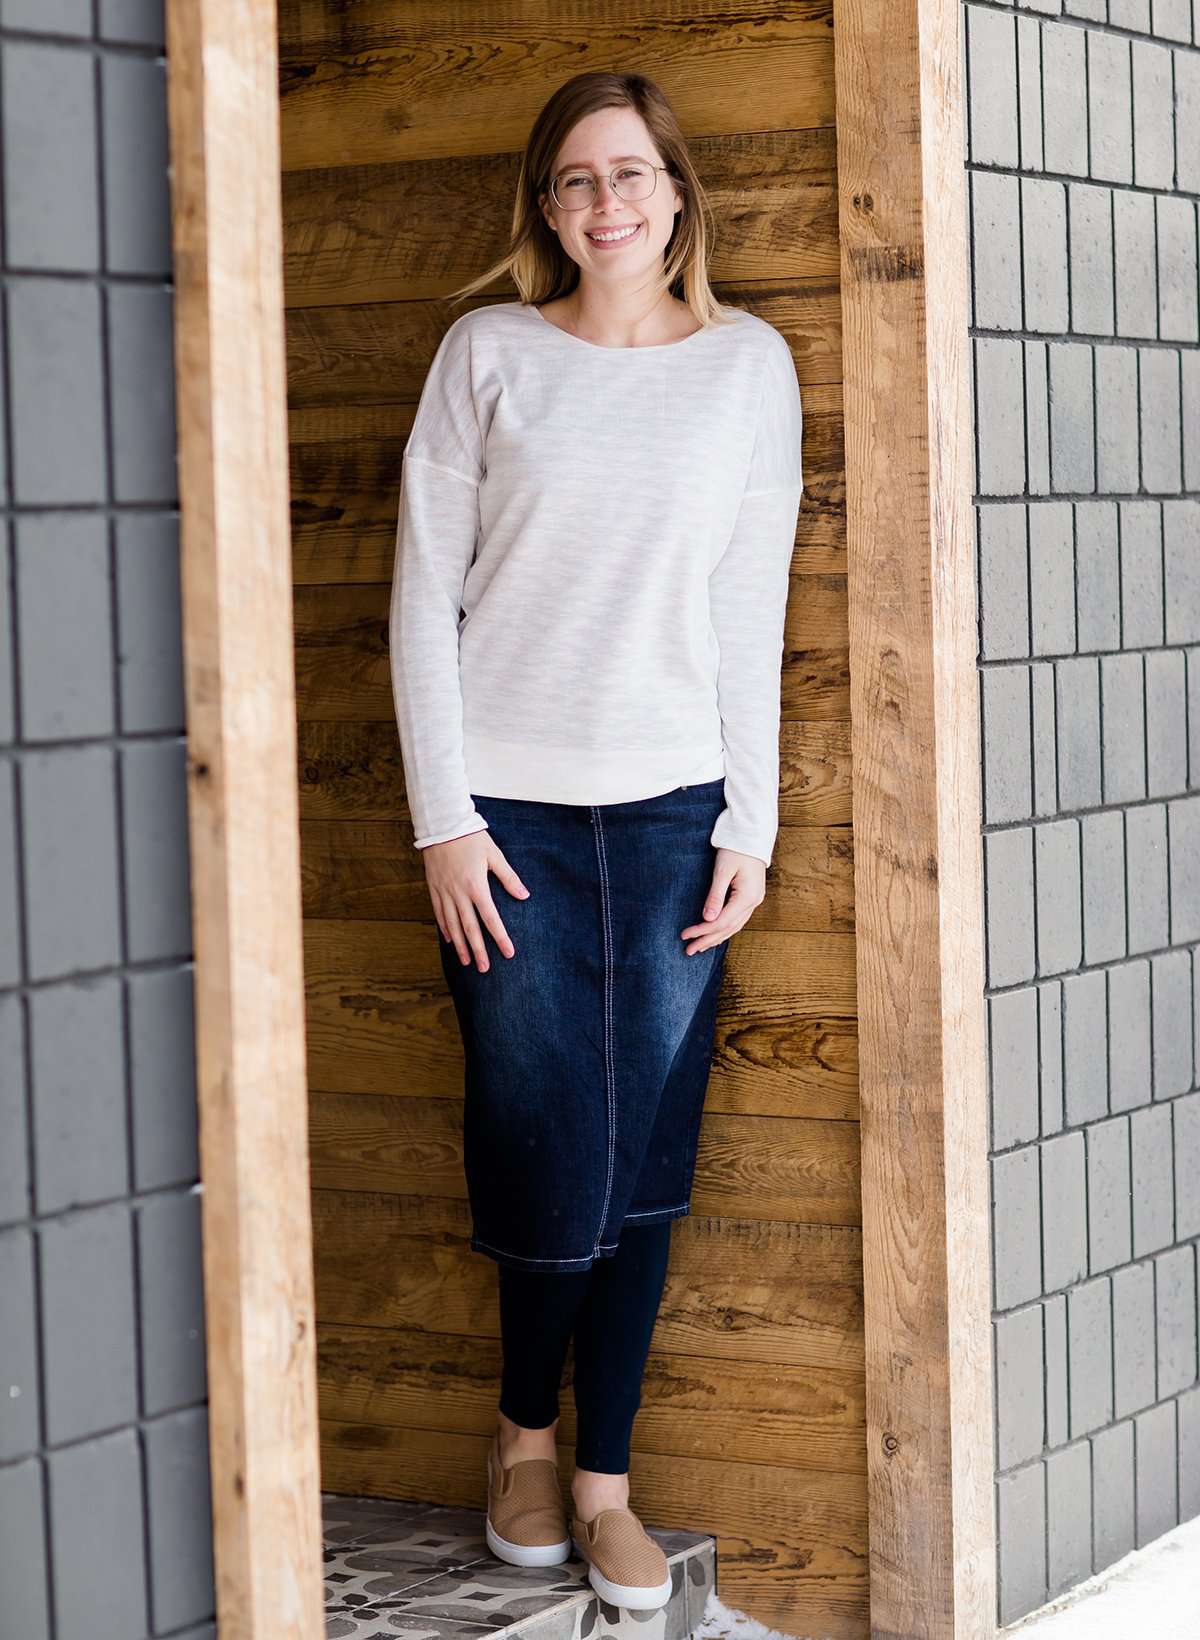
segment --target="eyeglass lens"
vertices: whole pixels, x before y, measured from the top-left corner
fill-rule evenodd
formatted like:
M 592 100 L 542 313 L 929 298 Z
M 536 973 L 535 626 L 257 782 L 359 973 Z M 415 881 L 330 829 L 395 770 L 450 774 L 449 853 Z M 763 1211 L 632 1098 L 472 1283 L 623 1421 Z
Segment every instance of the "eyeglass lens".
M 553 181 L 553 191 L 558 202 L 566 209 L 584 208 L 592 202 L 597 192 L 597 182 L 593 173 L 585 169 L 572 169 L 559 174 Z M 631 162 L 617 168 L 611 179 L 614 190 L 620 198 L 630 201 L 647 197 L 654 189 L 656 178 L 655 168 L 647 163 Z

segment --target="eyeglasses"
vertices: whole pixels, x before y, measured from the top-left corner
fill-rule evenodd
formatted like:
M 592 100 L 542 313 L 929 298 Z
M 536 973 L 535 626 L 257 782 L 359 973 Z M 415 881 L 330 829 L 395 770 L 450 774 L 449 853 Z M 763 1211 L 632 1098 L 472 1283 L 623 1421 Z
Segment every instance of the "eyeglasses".
M 625 161 L 614 169 L 609 178 L 610 185 L 621 200 L 634 201 L 649 197 L 655 190 L 658 171 L 668 171 L 668 166 L 655 166 L 644 160 Z M 584 168 L 573 168 L 560 173 L 552 179 L 550 189 L 556 204 L 564 210 L 586 209 L 595 199 L 598 189 L 598 182 L 594 172 Z

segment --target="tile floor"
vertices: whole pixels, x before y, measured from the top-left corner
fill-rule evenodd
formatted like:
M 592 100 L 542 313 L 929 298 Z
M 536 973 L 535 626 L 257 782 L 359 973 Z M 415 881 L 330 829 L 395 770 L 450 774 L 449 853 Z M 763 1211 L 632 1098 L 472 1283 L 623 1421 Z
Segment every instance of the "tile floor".
M 700 1628 L 710 1592 L 715 1590 L 715 1540 L 708 1534 L 646 1528 L 667 1554 L 674 1587 L 669 1602 L 654 1612 L 634 1612 L 604 1603 L 587 1583 L 585 1563 L 576 1555 L 559 1567 L 517 1568 L 495 1558 L 486 1546 L 483 1511 L 323 1493 L 326 1640 L 483 1640 L 485 1634 L 523 1640 L 685 1640 Z

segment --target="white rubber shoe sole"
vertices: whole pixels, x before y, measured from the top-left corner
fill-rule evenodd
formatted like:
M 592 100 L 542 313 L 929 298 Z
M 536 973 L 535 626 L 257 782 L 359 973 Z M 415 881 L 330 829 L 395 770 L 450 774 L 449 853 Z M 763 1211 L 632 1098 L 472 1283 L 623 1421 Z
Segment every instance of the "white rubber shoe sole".
M 569 1539 L 557 1544 L 525 1545 L 511 1543 L 494 1531 L 490 1519 L 486 1519 L 486 1537 L 489 1549 L 499 1559 L 517 1566 L 544 1566 L 561 1564 L 570 1558 L 572 1545 Z
M 634 1586 L 615 1583 L 606 1578 L 593 1563 L 588 1561 L 577 1539 L 572 1538 L 575 1550 L 588 1566 L 588 1580 L 593 1589 L 609 1604 L 635 1610 L 650 1610 L 659 1609 L 667 1603 L 673 1590 L 670 1573 L 660 1586 Z

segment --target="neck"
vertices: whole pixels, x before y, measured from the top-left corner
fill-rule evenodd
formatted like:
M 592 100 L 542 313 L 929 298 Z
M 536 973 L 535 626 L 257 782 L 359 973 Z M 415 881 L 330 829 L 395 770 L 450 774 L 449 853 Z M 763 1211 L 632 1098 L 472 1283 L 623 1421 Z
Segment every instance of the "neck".
M 674 339 L 679 333 L 679 304 L 665 287 L 647 301 L 644 289 L 599 287 L 582 279 L 576 290 L 563 300 L 561 315 L 570 331 L 583 339 L 607 346 L 644 346 Z

